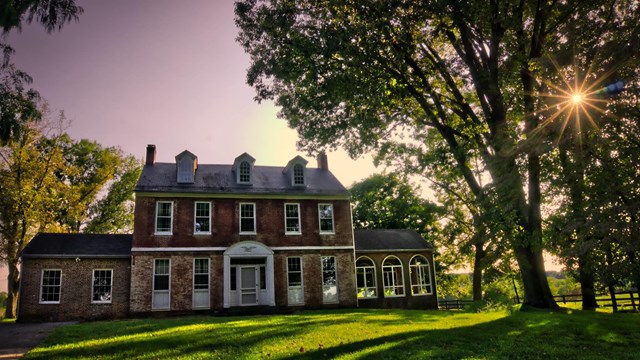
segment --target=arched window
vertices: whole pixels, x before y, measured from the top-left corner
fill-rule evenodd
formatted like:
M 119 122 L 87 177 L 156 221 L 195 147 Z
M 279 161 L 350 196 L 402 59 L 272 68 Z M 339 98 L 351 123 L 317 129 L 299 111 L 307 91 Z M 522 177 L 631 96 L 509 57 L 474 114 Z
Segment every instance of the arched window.
M 239 166 L 239 183 L 251 183 L 251 167 L 248 161 L 242 161 Z
M 356 262 L 357 295 L 358 298 L 377 298 L 377 290 L 375 272 L 375 266 L 373 262 L 370 258 L 366 257 L 359 257 Z
M 387 297 L 394 297 L 405 296 L 404 289 L 404 283 L 402 263 L 396 256 L 389 256 L 383 261 L 382 268 L 383 274 L 384 296 Z
M 428 260 L 424 257 L 420 255 L 415 255 L 410 261 L 410 272 L 412 295 L 428 295 L 432 294 L 432 289 L 430 272 L 430 268 Z
M 293 167 L 293 184 L 296 185 L 303 185 L 305 184 L 304 171 L 304 167 L 300 164 L 295 164 Z

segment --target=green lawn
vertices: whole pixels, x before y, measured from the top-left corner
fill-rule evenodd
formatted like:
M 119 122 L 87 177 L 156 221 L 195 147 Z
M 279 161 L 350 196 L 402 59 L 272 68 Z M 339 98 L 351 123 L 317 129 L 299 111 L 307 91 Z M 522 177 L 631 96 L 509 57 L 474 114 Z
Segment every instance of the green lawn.
M 237 317 L 197 317 L 158 319 L 141 319 L 87 323 L 60 327 L 40 346 L 27 354 L 28 359 L 49 358 L 153 359 L 170 358 L 205 359 L 281 359 L 296 358 L 321 359 L 330 358 L 353 359 L 422 359 L 426 358 L 451 359 L 556 359 L 640 359 L 640 313 L 587 313 L 579 311 L 555 312 L 504 312 L 470 313 L 439 311 L 353 310 L 306 311 L 296 315 Z

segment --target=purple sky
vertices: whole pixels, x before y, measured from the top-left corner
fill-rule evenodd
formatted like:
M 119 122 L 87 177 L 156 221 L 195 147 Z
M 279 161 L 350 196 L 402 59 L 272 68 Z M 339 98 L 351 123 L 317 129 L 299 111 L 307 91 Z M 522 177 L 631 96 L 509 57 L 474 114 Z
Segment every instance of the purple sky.
M 277 109 L 270 103 L 257 104 L 253 101 L 254 91 L 244 82 L 249 58 L 235 41 L 238 30 L 234 25 L 233 0 L 212 1 L 208 0 L 171 1 L 165 0 L 135 0 L 83 1 L 78 2 L 85 10 L 78 23 L 67 24 L 61 31 L 49 34 L 38 24 L 23 27 L 22 32 L 12 32 L 8 41 L 16 51 L 12 59 L 15 64 L 34 78 L 33 87 L 40 92 L 54 110 L 63 110 L 72 123 L 67 131 L 74 138 L 89 138 L 107 146 L 119 146 L 126 152 L 142 159 L 147 144 L 156 144 L 158 152 L 158 161 L 173 162 L 174 156 L 186 149 L 197 155 L 200 163 L 232 163 L 234 158 L 245 151 L 254 156 L 261 165 L 284 165 L 298 153 L 295 146 L 296 133 L 287 127 L 286 121 L 276 118 Z M 346 187 L 375 171 L 369 157 L 352 162 L 343 151 L 328 154 L 330 169 Z M 316 160 L 301 153 L 315 167 Z

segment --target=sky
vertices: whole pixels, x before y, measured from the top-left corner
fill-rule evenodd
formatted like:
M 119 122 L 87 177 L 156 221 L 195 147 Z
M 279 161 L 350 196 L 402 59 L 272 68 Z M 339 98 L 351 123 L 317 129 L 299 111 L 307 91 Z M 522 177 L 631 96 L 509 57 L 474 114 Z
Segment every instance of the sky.
M 106 146 L 116 146 L 140 159 L 144 157 L 147 144 L 156 144 L 158 162 L 175 162 L 175 156 L 186 149 L 194 153 L 201 164 L 231 164 L 238 155 L 247 152 L 255 158 L 258 165 L 283 166 L 298 154 L 306 158 L 312 167 L 316 166 L 315 154 L 309 155 L 296 149 L 297 133 L 288 127 L 285 120 L 277 118 L 278 109 L 270 102 L 254 102 L 254 91 L 245 81 L 250 58 L 235 40 L 238 30 L 234 23 L 233 0 L 187 0 L 183 1 L 151 0 L 123 1 L 77 0 L 84 10 L 77 23 L 66 24 L 61 31 L 48 34 L 40 24 L 24 25 L 21 32 L 13 31 L 7 41 L 16 51 L 12 58 L 16 66 L 34 77 L 32 87 L 38 91 L 54 111 L 63 111 L 71 123 L 67 131 L 75 139 L 88 138 Z M 353 161 L 342 151 L 328 153 L 330 171 L 346 186 L 382 170 L 374 168 L 370 155 Z

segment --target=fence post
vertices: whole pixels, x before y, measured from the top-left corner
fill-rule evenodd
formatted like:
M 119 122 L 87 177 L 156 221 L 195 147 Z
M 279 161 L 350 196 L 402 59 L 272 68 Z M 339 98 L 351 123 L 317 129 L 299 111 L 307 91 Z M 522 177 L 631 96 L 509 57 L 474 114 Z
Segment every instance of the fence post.
M 636 308 L 636 307 L 634 299 L 634 295 L 633 291 L 629 291 L 630 296 L 631 300 L 632 307 L 635 312 Z

